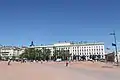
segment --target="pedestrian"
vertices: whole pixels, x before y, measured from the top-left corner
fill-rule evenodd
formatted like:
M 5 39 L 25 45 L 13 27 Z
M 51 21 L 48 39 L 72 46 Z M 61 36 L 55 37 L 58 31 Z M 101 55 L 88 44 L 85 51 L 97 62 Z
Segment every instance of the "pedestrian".
M 11 59 L 8 61 L 8 65 L 10 65 Z
M 68 61 L 66 61 L 66 68 L 68 65 Z

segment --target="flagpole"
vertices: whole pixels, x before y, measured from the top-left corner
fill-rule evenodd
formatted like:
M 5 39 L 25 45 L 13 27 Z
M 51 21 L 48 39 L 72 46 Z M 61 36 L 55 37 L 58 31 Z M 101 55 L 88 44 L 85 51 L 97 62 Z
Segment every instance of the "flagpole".
M 119 65 L 118 61 L 118 57 L 117 52 L 118 54 L 117 50 L 117 46 L 116 35 L 115 30 L 114 32 L 114 40 L 116 45 L 115 46 L 116 55 L 114 56 L 116 56 L 117 64 L 118 65 Z

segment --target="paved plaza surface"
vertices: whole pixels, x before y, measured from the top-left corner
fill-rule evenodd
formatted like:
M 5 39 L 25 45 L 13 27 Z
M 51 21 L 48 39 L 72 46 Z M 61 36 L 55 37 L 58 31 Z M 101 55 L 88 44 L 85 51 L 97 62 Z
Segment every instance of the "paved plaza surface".
M 65 62 L 44 62 L 43 64 L 39 63 L 32 63 L 26 62 L 28 63 L 22 63 L 12 62 L 10 66 L 7 65 L 7 62 L 0 62 L 0 80 L 120 80 L 120 67 L 115 67 L 108 64 L 100 63 L 84 62 L 71 62 L 68 67 L 65 67 Z

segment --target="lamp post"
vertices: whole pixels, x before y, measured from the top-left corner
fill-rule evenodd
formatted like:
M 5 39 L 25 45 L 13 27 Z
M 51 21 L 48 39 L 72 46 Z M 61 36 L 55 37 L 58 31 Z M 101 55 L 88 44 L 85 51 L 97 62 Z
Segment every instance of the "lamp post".
M 117 64 L 118 65 L 119 65 L 118 58 L 117 52 L 118 54 L 117 49 L 117 44 L 116 35 L 115 31 L 112 31 L 114 32 L 109 34 L 114 36 L 114 43 L 112 43 L 112 46 L 115 46 L 115 50 L 116 54 L 115 53 Z

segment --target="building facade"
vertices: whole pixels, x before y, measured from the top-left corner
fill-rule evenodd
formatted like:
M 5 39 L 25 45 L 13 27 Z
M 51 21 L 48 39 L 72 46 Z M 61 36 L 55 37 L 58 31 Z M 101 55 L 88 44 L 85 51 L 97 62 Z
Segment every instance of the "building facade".
M 59 43 L 47 45 L 35 46 L 30 46 L 29 48 L 34 48 L 40 50 L 43 48 L 50 49 L 51 51 L 51 57 L 53 54 L 54 50 L 68 50 L 69 52 L 69 54 L 71 54 L 71 57 L 70 57 L 73 61 L 73 59 L 80 60 L 82 56 L 85 56 L 86 59 L 90 59 L 91 55 L 95 55 L 100 57 L 101 59 L 105 59 L 105 56 L 104 43 L 75 43 L 71 42 L 73 43 L 67 42 L 59 42 Z M 0 54 L 3 58 L 6 57 L 18 56 L 24 52 L 26 48 L 27 48 L 29 47 L 22 47 L 20 48 L 12 46 L 3 46 L 1 47 L 0 48 Z
M 16 57 L 23 53 L 25 49 L 24 48 L 20 48 L 13 46 L 4 46 L 0 47 L 0 56 L 3 58 L 9 57 L 10 59 L 12 56 L 16 56 Z
M 79 59 L 82 57 L 80 56 L 85 56 L 87 60 L 88 59 L 89 59 L 91 55 L 95 55 L 98 56 L 99 55 L 101 59 L 104 59 L 105 57 L 104 43 L 99 42 L 101 43 L 74 43 L 64 42 L 62 43 L 58 43 L 50 45 L 47 45 L 43 46 L 45 45 L 38 46 L 34 46 L 34 48 L 38 49 L 42 49 L 44 47 L 51 50 L 51 55 L 53 55 L 54 48 L 55 49 L 60 50 L 64 49 L 65 50 L 69 50 L 69 53 L 71 54 L 71 58 L 72 60 L 75 55 L 76 59 L 80 60 Z

